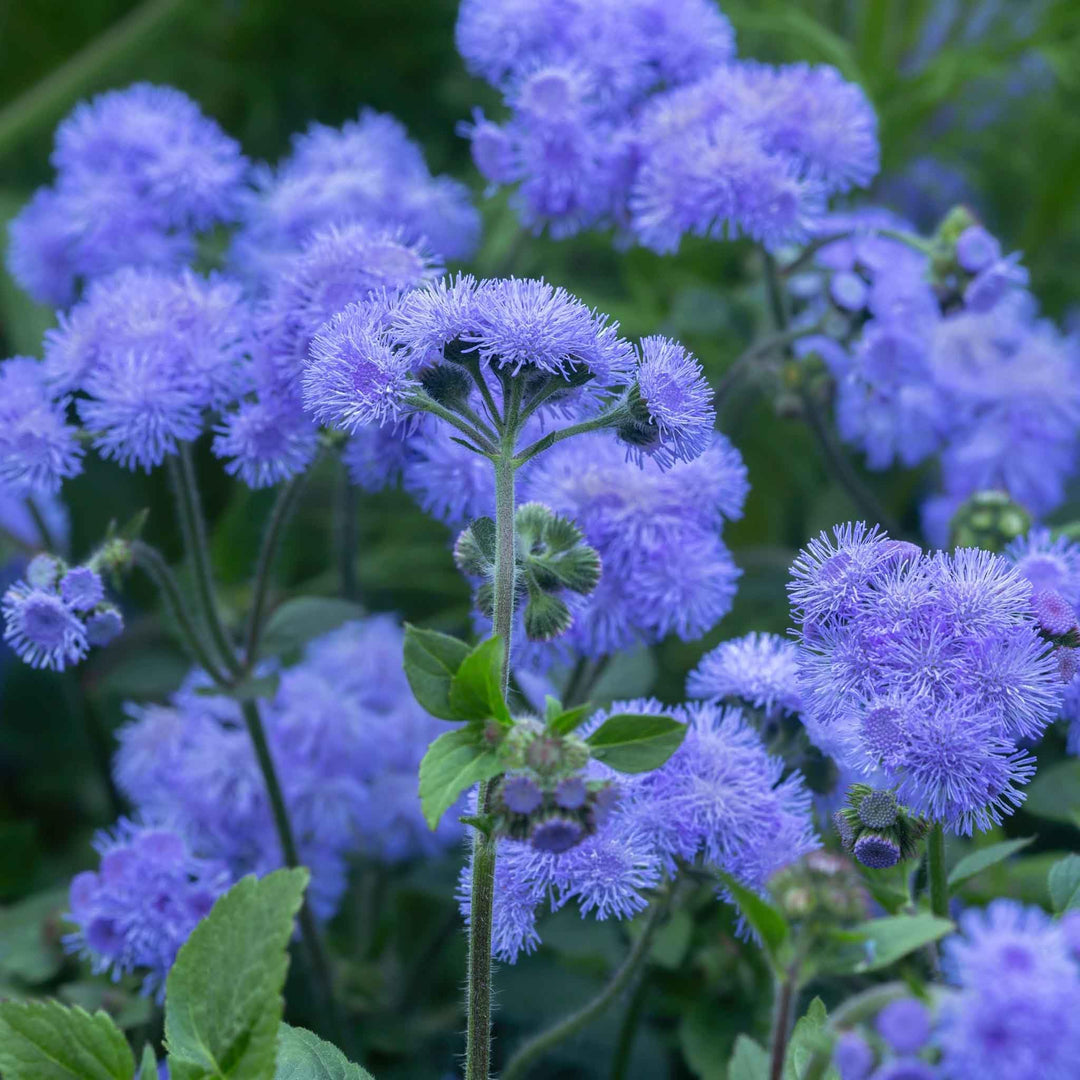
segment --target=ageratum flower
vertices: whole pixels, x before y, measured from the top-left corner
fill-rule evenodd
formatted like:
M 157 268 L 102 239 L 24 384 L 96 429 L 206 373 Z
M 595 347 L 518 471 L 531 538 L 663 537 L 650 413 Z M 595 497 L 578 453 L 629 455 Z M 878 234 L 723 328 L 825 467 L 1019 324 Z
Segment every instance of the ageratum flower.
M 150 470 L 176 451 L 179 443 L 195 439 L 202 432 L 204 410 L 224 407 L 243 391 L 247 375 L 244 360 L 249 343 L 249 316 L 238 286 L 222 278 L 203 279 L 186 270 L 174 276 L 155 270 L 126 269 L 90 285 L 84 300 L 60 318 L 59 327 L 46 333 L 44 367 L 55 392 L 78 392 L 77 409 L 84 424 L 94 435 L 94 446 L 105 456 L 131 469 Z
M 283 672 L 274 698 L 258 703 L 303 863 L 312 870 L 312 907 L 323 919 L 332 916 L 346 887 L 348 859 L 360 854 L 390 862 L 438 853 L 460 837 L 461 828 L 452 812 L 434 834 L 424 823 L 415 784 L 416 770 L 429 742 L 443 728 L 415 703 L 401 667 L 402 631 L 387 617 L 375 617 L 346 625 L 310 643 L 301 662 Z M 117 783 L 142 814 L 175 822 L 199 855 L 225 861 L 234 877 L 273 870 L 284 864 L 265 787 L 237 702 L 204 693 L 206 678 L 196 674 L 167 706 L 126 706 L 131 721 L 119 731 L 120 748 L 113 767 Z
M 999 898 L 983 911 L 971 910 L 960 916 L 960 933 L 944 941 L 943 962 L 947 975 L 956 988 L 944 1001 L 940 1025 L 934 1039 L 943 1053 L 939 1072 L 947 1080 L 964 1080 L 976 1076 L 1006 1076 L 1020 1080 L 1064 1080 L 1075 1075 L 1076 1063 L 1080 1058 L 1080 967 L 1070 949 L 1062 923 L 1051 921 L 1042 910 Z
M 719 702 L 728 698 L 740 698 L 749 705 L 770 715 L 795 715 L 801 711 L 802 703 L 798 683 L 798 648 L 792 640 L 772 634 L 752 633 L 724 642 L 705 655 L 688 677 L 687 692 L 689 697 Z
M 16 357 L 0 363 L 0 481 L 23 492 L 46 496 L 57 491 L 64 480 L 79 474 L 82 470 L 83 449 L 77 440 L 77 430 L 66 421 L 66 400 L 56 398 L 50 390 L 42 366 L 30 358 Z
M 617 442 L 600 433 L 565 441 L 535 460 L 521 481 L 522 499 L 539 501 L 578 524 L 587 542 L 599 552 L 603 570 L 599 585 L 589 597 L 571 601 L 575 622 L 555 647 L 596 658 L 674 633 L 688 641 L 701 636 L 730 609 L 739 572 L 720 534 L 724 521 L 739 518 L 748 487 L 745 467 L 737 450 L 721 435 L 715 434 L 710 447 L 693 462 L 678 462 L 665 471 L 649 460 L 640 468 L 629 462 Z M 529 648 L 528 656 L 539 661 L 555 657 L 551 647 Z
M 795 559 L 789 590 L 801 645 L 800 666 L 805 722 L 812 740 L 844 764 L 871 776 L 880 769 L 901 802 L 915 812 L 964 833 L 989 828 L 1023 800 L 1019 787 L 1033 776 L 1033 761 L 1018 745 L 1037 738 L 1061 708 L 1062 684 L 1056 658 L 1038 631 L 1031 612 L 1031 586 L 1005 559 L 977 549 L 929 555 L 859 524 L 836 527 L 833 539 L 823 533 Z
M 40 189 L 31 202 L 11 223 L 8 265 L 17 281 L 38 301 L 65 306 L 74 299 L 77 281 L 96 279 L 128 265 L 176 269 L 194 256 L 194 234 L 235 218 L 248 166 L 237 145 L 184 94 L 173 88 L 140 83 L 123 90 L 111 91 L 79 105 L 57 129 L 52 162 L 58 172 L 54 187 Z
M 563 853 L 538 852 L 531 843 L 502 839 L 496 864 L 494 948 L 498 957 L 512 963 L 521 951 L 531 952 L 539 942 L 535 919 L 545 901 L 555 910 L 574 900 L 583 915 L 592 913 L 599 918 L 630 918 L 647 905 L 649 892 L 685 858 L 728 873 L 758 891 L 775 870 L 819 846 L 810 822 L 808 794 L 798 773 L 781 780 L 784 764 L 766 753 L 756 732 L 738 712 L 704 704 L 669 709 L 652 699 L 613 703 L 610 712 L 669 713 L 690 727 L 683 744 L 664 766 L 652 773 L 618 777 L 620 797 L 597 832 Z M 466 867 L 458 894 L 464 914 L 468 916 L 470 872 Z M 594 761 L 588 768 L 591 777 L 607 779 L 616 775 Z M 609 714 L 600 712 L 588 724 L 598 726 Z
M 234 239 L 231 257 L 232 265 L 259 285 L 269 284 L 278 271 L 278 258 L 298 251 L 322 229 L 356 223 L 374 230 L 400 229 L 406 244 L 422 241 L 447 258 L 466 258 L 475 248 L 479 234 L 479 218 L 464 186 L 446 177 L 432 177 L 421 152 L 397 120 L 385 114 L 364 110 L 357 119 L 338 129 L 315 123 L 293 140 L 293 154 L 275 169 L 263 166 L 255 171 L 255 192 L 245 200 L 240 230 Z
M 1054 537 L 1049 529 L 1037 526 L 1024 536 L 1012 541 L 1003 554 L 1031 584 L 1033 591 L 1056 592 L 1075 607 L 1080 604 L 1080 546 L 1066 537 Z
M 193 852 L 185 837 L 170 826 L 122 819 L 111 833 L 98 832 L 93 843 L 101 858 L 98 870 L 79 873 L 71 881 L 69 918 L 78 929 L 64 940 L 68 948 L 90 959 L 95 973 L 109 972 L 114 980 L 131 973 L 143 975 L 143 993 L 155 994 L 160 1004 L 164 999 L 165 978 L 186 938 L 233 881 L 227 867 L 221 860 L 201 858 Z

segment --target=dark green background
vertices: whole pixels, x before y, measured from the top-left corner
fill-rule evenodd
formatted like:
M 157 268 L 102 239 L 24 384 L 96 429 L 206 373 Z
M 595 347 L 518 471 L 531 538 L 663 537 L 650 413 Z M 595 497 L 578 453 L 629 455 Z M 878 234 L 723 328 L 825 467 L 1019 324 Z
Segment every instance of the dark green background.
M 607 236 L 588 235 L 560 243 L 520 236 L 503 196 L 487 201 L 455 126 L 477 103 L 498 110 L 491 89 L 468 77 L 453 47 L 454 0 L 176 0 L 139 9 L 176 9 L 157 31 L 102 67 L 93 60 L 106 32 L 137 7 L 122 0 L 0 0 L 0 217 L 8 217 L 49 173 L 51 130 L 78 97 L 140 79 L 172 83 L 188 92 L 257 158 L 274 159 L 287 151 L 291 134 L 313 120 L 337 125 L 366 105 L 395 114 L 422 144 L 432 167 L 468 181 L 484 209 L 485 245 L 469 267 L 479 273 L 543 274 L 620 319 L 628 335 L 664 331 L 691 345 L 714 377 L 765 326 L 755 253 L 737 244 L 689 243 L 677 258 L 614 251 Z M 1010 248 L 1021 248 L 1046 312 L 1063 320 L 1080 295 L 1080 7 L 1075 1 L 949 4 L 958 17 L 920 65 L 911 59 L 947 6 L 926 0 L 740 1 L 721 5 L 736 26 L 742 55 L 763 59 L 828 61 L 865 86 L 881 117 L 884 198 L 919 197 L 923 215 L 934 213 L 933 185 L 904 186 L 915 160 L 929 158 L 952 170 L 974 208 Z M 113 815 L 98 768 L 124 699 L 163 696 L 186 667 L 140 582 L 128 591 L 130 634 L 64 680 L 0 662 L 0 900 L 13 901 L 63 884 L 73 870 L 92 863 L 88 835 Z M 456 1047 L 461 942 L 449 906 L 456 856 L 444 866 L 389 875 L 360 867 L 357 888 L 336 928 L 367 1059 L 379 1076 L 437 1076 Z M 829 481 L 807 432 L 768 400 L 744 396 L 726 406 L 721 424 L 747 457 L 753 487 L 745 517 L 729 533 L 744 575 L 735 611 L 701 644 L 669 642 L 655 650 L 655 692 L 677 699 L 686 672 L 707 644 L 752 628 L 783 631 L 787 624 L 783 587 L 790 556 L 812 532 L 856 514 L 846 496 Z M 760 965 L 733 945 L 726 922 L 706 895 L 699 917 L 676 928 L 644 1012 L 650 1019 L 636 1045 L 635 1076 L 687 1075 L 685 1061 L 712 1060 L 735 1030 L 758 1023 L 767 1004 Z M 449 559 L 446 531 L 392 493 L 362 501 L 358 575 L 368 605 L 463 631 L 469 598 Z M 555 919 L 540 955 L 499 974 L 502 1033 L 534 1026 L 586 993 L 621 952 L 620 929 Z M 163 477 L 131 475 L 91 460 L 86 473 L 64 489 L 72 513 L 74 558 L 86 555 L 109 522 L 150 507 L 148 535 L 175 559 L 180 554 Z M 229 484 L 203 447 L 199 462 L 228 604 L 240 611 L 268 498 Z M 333 474 L 318 474 L 286 546 L 281 582 L 297 592 L 333 591 Z M 6 278 L 0 278 L 0 351 L 36 354 L 51 314 L 28 303 Z M 1039 900 L 1049 851 L 1075 845 L 1077 833 L 1020 815 L 1009 826 L 1015 836 L 1039 830 L 1041 851 L 1007 886 Z M 914 527 L 918 497 L 933 475 L 898 471 L 869 479 L 898 516 Z M 0 945 L 53 949 L 57 930 L 22 911 L 0 923 Z M 101 1001 L 102 984 L 51 956 L 48 979 L 36 985 L 87 1002 Z M 613 1019 L 570 1048 L 562 1076 L 600 1075 L 587 1065 L 614 1040 Z M 0 966 L 0 994 L 26 988 Z M 1061 739 L 1051 735 L 1039 757 L 1060 756 Z M 424 950 L 444 940 L 440 963 L 428 963 Z M 130 1023 L 153 1029 L 154 1020 L 136 1011 Z M 119 990 L 112 1007 L 132 1007 Z M 1073 503 L 1059 517 L 1078 517 Z

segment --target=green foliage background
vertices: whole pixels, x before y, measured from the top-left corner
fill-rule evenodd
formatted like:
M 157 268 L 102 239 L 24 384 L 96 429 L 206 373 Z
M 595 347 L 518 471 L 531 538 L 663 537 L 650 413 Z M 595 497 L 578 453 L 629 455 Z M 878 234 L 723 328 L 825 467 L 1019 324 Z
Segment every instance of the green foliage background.
M 487 200 L 455 126 L 477 104 L 498 108 L 489 89 L 468 77 L 453 47 L 455 0 L 148 0 L 137 9 L 168 14 L 157 32 L 95 66 L 108 34 L 137 10 L 128 0 L 1 0 L 0 5 L 0 219 L 11 215 L 51 173 L 48 158 L 53 126 L 80 96 L 140 79 L 173 83 L 195 97 L 256 158 L 275 160 L 311 119 L 337 126 L 365 105 L 397 115 L 424 147 L 430 166 L 468 180 L 484 210 L 485 244 L 469 268 L 479 273 L 543 274 L 620 319 L 628 335 L 664 331 L 692 346 L 714 378 L 765 326 L 755 253 L 739 244 L 688 243 L 677 257 L 614 251 L 607 236 L 588 235 L 560 243 L 521 235 L 503 196 Z M 1010 248 L 1021 248 L 1047 313 L 1064 320 L 1080 299 L 1080 6 L 1073 0 L 727 0 L 743 55 L 761 59 L 827 61 L 864 86 L 880 112 L 884 168 L 880 192 L 895 199 L 915 161 L 929 158 L 954 171 L 973 207 Z M 92 1007 L 103 1002 L 130 1031 L 154 1034 L 161 1018 L 124 983 L 113 989 L 58 953 L 63 888 L 71 873 L 93 863 L 88 837 L 114 817 L 115 800 L 100 777 L 123 700 L 160 698 L 174 688 L 186 667 L 141 584 L 133 581 L 128 635 L 69 676 L 58 680 L 0 660 L 0 902 L 12 905 L 0 915 L 0 996 L 50 992 Z M 334 930 L 365 1061 L 378 1077 L 431 1077 L 451 1062 L 460 1026 L 461 941 L 451 903 L 457 855 L 442 865 L 388 872 L 358 866 L 355 887 Z M 857 514 L 846 495 L 830 482 L 803 425 L 759 394 L 726 403 L 720 424 L 747 458 L 753 487 L 745 517 L 729 534 L 744 576 L 735 610 L 703 643 L 669 642 L 614 673 L 609 690 L 679 699 L 686 671 L 708 645 L 750 629 L 785 631 L 784 581 L 791 554 L 815 531 Z M 706 895 L 700 909 L 672 921 L 654 959 L 655 979 L 634 1054 L 634 1076 L 720 1076 L 711 1066 L 740 1031 L 759 1028 L 768 1003 L 762 964 L 733 943 L 729 924 Z M 448 555 L 448 533 L 397 494 L 361 499 L 357 570 L 365 604 L 446 630 L 465 632 L 469 596 Z M 625 928 L 554 918 L 538 956 L 500 973 L 499 1024 L 504 1043 L 586 997 L 624 950 Z M 108 524 L 149 506 L 148 536 L 176 560 L 180 555 L 163 476 L 126 474 L 90 458 L 86 473 L 64 489 L 72 518 L 72 555 L 84 556 Z M 267 498 L 228 482 L 204 449 L 200 463 L 218 573 L 236 610 L 241 611 Z M 335 587 L 334 471 L 327 467 L 314 479 L 286 545 L 279 579 L 293 593 L 332 593 Z M 1024 861 L 973 880 L 972 896 L 995 887 L 1042 900 L 1051 853 L 1077 846 L 1067 793 L 1038 803 L 1009 823 L 1011 835 L 1040 834 Z M 0 275 L 1 355 L 36 354 L 52 315 L 30 303 Z M 868 480 L 910 527 L 929 475 L 898 471 Z M 588 1064 L 616 1039 L 611 1017 L 566 1049 L 558 1076 L 594 1075 Z M 291 996 L 289 1020 L 317 1027 L 300 992 Z M 1061 739 L 1052 735 L 1039 755 L 1042 767 L 1061 756 Z M 1055 783 L 1080 785 L 1076 770 L 1065 761 Z M 920 204 L 933 203 L 932 185 L 922 184 Z M 1080 517 L 1075 498 L 1059 517 Z

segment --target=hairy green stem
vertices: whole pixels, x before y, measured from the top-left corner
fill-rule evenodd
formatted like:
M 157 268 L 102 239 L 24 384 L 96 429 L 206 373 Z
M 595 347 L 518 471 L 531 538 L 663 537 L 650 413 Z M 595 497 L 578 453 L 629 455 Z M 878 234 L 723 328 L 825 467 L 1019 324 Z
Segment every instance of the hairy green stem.
M 183 442 L 177 455 L 168 458 L 181 527 L 188 556 L 191 560 L 202 617 L 209 631 L 223 667 L 235 678 L 241 673 L 242 668 L 220 618 L 214 586 L 205 524 L 190 447 Z
M 503 642 L 503 657 L 501 675 L 501 686 L 504 696 L 508 691 L 516 578 L 515 532 L 515 462 L 505 454 L 495 461 L 496 503 L 496 551 L 493 608 L 493 631 Z
M 206 647 L 186 606 L 179 584 L 164 558 L 157 549 L 140 540 L 133 540 L 130 546 L 134 565 L 146 573 L 162 595 L 181 633 L 182 638 L 196 663 L 206 671 L 216 683 L 224 684 L 225 680 L 219 670 L 217 661 Z
M 186 0 L 147 0 L 93 40 L 63 64 L 33 86 L 0 112 L 0 154 L 7 153 L 19 140 L 39 127 L 53 123 L 97 80 L 128 56 L 142 48 L 180 12 Z
M 630 986 L 648 956 L 655 934 L 666 915 L 670 902 L 672 886 L 652 904 L 644 927 L 622 964 L 599 994 L 579 1009 L 532 1038 L 520 1047 L 510 1060 L 503 1073 L 502 1080 L 520 1080 L 537 1061 L 558 1045 L 587 1026 L 600 1015 Z
M 279 491 L 263 534 L 256 566 L 251 604 L 246 625 L 244 657 L 244 668 L 250 671 L 256 661 L 258 649 L 264 624 L 264 614 L 272 576 L 273 565 L 288 522 L 296 506 L 305 484 L 308 473 L 304 472 L 292 478 Z
M 910 987 L 905 983 L 898 981 L 874 986 L 848 1000 L 835 1011 L 830 1021 L 828 1031 L 829 1038 L 815 1049 L 801 1080 L 823 1080 L 830 1066 L 835 1037 L 838 1033 L 874 1016 L 892 1002 L 911 994 Z
M 629 418 L 629 414 L 624 404 L 620 403 L 592 419 L 565 428 L 550 432 L 517 454 L 514 462 L 519 466 L 557 443 L 578 435 L 615 426 L 624 420 Z
M 798 987 L 797 970 L 793 967 L 777 978 L 770 1044 L 770 1080 L 782 1080 L 788 1042 L 792 1027 L 792 1018 Z
M 474 828 L 472 846 L 472 878 L 468 954 L 466 1080 L 489 1080 L 491 1052 L 492 945 L 494 885 L 496 850 L 495 840 L 482 830 Z M 479 784 L 478 809 L 483 813 L 488 805 L 490 788 L 489 781 Z
M 468 438 L 482 454 L 493 456 L 498 453 L 498 448 L 483 433 L 471 426 L 461 416 L 440 404 L 424 391 L 417 391 L 410 396 L 406 403 L 414 409 L 431 413 L 448 423 Z
M 948 887 L 945 857 L 945 839 L 943 825 L 937 821 L 931 828 L 927 836 L 927 874 L 929 887 L 931 911 L 936 917 L 949 918 L 949 908 Z

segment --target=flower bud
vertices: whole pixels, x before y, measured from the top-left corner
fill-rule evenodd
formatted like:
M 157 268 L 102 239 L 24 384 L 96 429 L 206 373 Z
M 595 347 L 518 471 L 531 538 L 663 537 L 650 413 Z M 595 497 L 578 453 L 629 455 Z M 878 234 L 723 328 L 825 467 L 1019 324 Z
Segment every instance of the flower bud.
M 569 629 L 573 619 L 568 607 L 561 599 L 536 588 L 535 594 L 531 594 L 523 614 L 526 636 L 532 641 L 546 642 L 554 639 Z
M 1030 515 L 1023 507 L 1012 501 L 1004 491 L 988 490 L 975 493 L 958 508 L 950 524 L 950 544 L 955 547 L 977 547 L 994 552 L 1000 552 L 1013 540 L 1029 531 L 1031 524 Z
M 434 401 L 449 408 L 466 403 L 472 388 L 472 382 L 466 371 L 459 367 L 448 364 L 435 364 L 425 368 L 419 373 L 418 378 L 423 388 Z
M 901 853 L 899 844 L 891 837 L 881 833 L 865 832 L 855 841 L 854 850 L 855 858 L 864 865 L 873 869 L 884 869 L 894 866 L 900 861 Z

